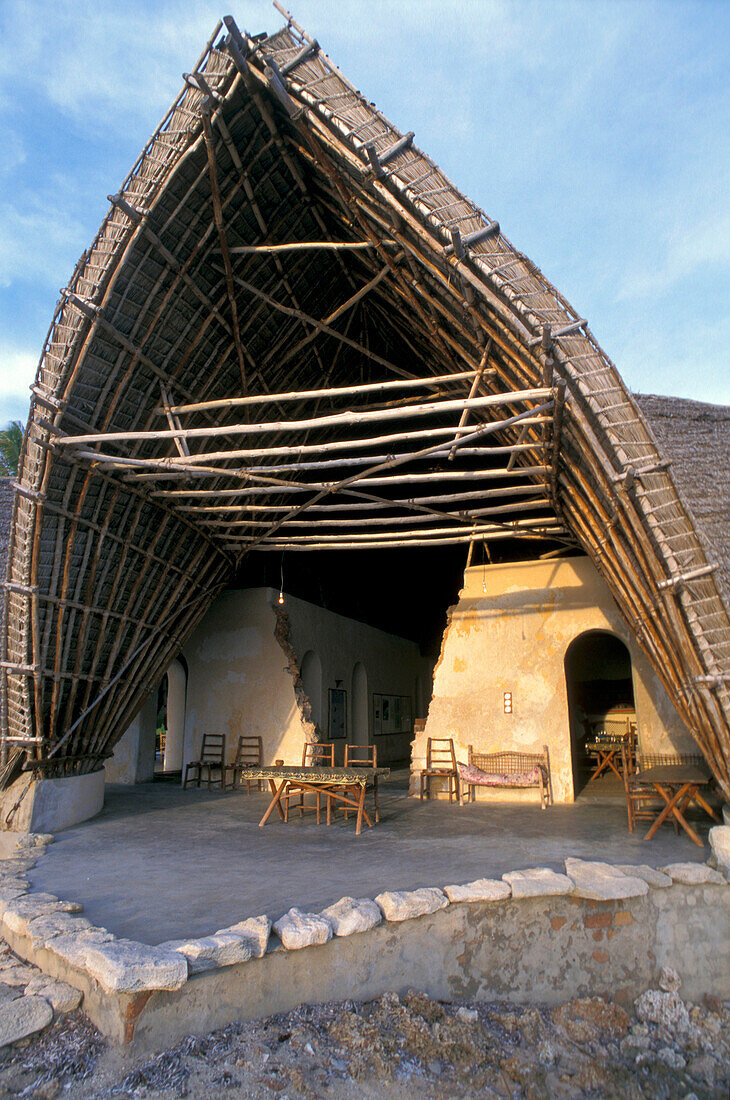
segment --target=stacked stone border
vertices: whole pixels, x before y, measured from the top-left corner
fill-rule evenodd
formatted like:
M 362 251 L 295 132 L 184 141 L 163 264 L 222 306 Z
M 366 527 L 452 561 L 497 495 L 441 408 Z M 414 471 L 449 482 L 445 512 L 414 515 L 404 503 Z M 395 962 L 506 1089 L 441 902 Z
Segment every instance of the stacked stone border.
M 43 991 L 78 990 L 87 1016 L 113 1042 L 153 1048 L 189 1033 L 291 1009 L 302 1003 L 368 997 L 415 987 L 441 999 L 499 999 L 556 1002 L 563 996 L 603 994 L 627 1003 L 650 985 L 664 965 L 678 970 L 690 1000 L 708 994 L 730 998 L 727 944 L 730 940 L 729 826 L 710 829 L 710 863 L 673 863 L 660 869 L 566 858 L 564 874 L 540 867 L 506 872 L 501 879 L 479 879 L 469 883 L 379 893 L 374 899 L 345 897 L 316 914 L 293 908 L 273 923 L 266 914 L 249 918 L 204 937 L 174 940 L 153 947 L 119 937 L 81 917 L 82 905 L 30 890 L 27 876 L 54 837 L 38 833 L 21 836 L 11 857 L 0 860 L 0 932 L 14 953 L 43 972 L 29 992 L 43 997 Z

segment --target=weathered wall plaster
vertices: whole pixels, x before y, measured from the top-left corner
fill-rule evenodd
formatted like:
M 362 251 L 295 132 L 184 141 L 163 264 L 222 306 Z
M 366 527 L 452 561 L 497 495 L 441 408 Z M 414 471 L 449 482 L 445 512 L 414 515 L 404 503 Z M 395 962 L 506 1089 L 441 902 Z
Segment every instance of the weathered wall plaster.
M 466 761 L 469 743 L 478 751 L 512 750 L 531 752 L 549 748 L 555 802 L 574 800 L 570 728 L 564 661 L 570 642 L 588 630 L 610 631 L 625 643 L 631 656 L 640 750 L 654 752 L 699 751 L 596 569 L 586 556 L 566 559 L 473 567 L 467 570 L 457 606 L 453 609 L 435 674 L 434 690 L 425 730 L 414 742 L 412 765 L 414 774 L 425 765 L 426 737 L 453 737 L 459 759 Z M 476 797 L 534 800 L 535 791 L 489 790 Z M 513 714 L 504 714 L 503 693 L 512 692 Z
M 264 589 L 228 590 L 217 599 L 183 649 L 187 669 L 182 766 L 197 757 L 205 730 L 227 734 L 227 759 L 233 760 L 239 734 L 254 734 L 263 737 L 264 763 L 271 764 L 279 757 L 289 763 L 299 763 L 305 741 L 327 737 L 328 691 L 340 685 L 347 692 L 347 728 L 350 741 L 354 741 L 354 717 L 358 716 L 362 743 L 373 741 L 372 692 L 409 696 L 415 709 L 417 680 L 430 685 L 431 667 L 415 644 L 288 595 L 282 607 L 274 590 Z M 132 723 L 106 765 L 107 781 L 118 783 L 145 782 L 153 777 L 156 690 Z M 379 763 L 408 758 L 413 731 L 377 737 Z M 307 654 L 317 654 L 319 704 L 311 711 L 301 676 L 302 665 Z M 364 668 L 367 700 L 360 699 L 356 716 L 352 706 L 355 666 L 362 666 L 356 680 L 362 696 Z M 337 761 L 344 757 L 344 739 L 335 740 Z
M 297 703 L 294 688 L 294 670 L 276 637 L 277 618 L 275 612 L 276 594 L 270 589 L 228 590 L 216 600 L 184 647 L 188 676 L 183 765 L 197 758 L 204 731 L 226 733 L 228 760 L 234 760 L 239 734 L 262 736 L 264 763 L 268 765 L 279 757 L 289 763 L 301 761 L 302 747 L 308 736 L 307 724 Z
M 362 665 L 367 683 L 367 734 L 362 740 L 377 744 L 379 765 L 409 757 L 412 730 L 398 734 L 374 736 L 372 699 L 373 693 L 409 696 L 415 710 L 417 678 L 430 684 L 431 668 L 429 660 L 421 657 L 419 645 L 287 595 L 285 606 L 290 625 L 290 639 L 300 666 L 307 652 L 315 652 L 321 666 L 321 712 L 318 720 L 326 736 L 328 697 L 329 689 L 339 686 L 347 691 L 347 719 L 348 741 L 354 742 L 357 715 L 353 708 L 353 695 L 358 693 L 358 685 L 353 683 L 356 665 Z M 335 741 L 337 758 L 341 759 L 344 752 L 344 739 Z M 364 706 L 360 717 L 365 718 Z
M 22 833 L 30 832 L 47 833 L 61 831 L 96 816 L 103 809 L 105 778 L 104 769 L 81 775 L 47 779 L 33 779 L 31 773 L 25 773 L 0 795 L 0 829 Z

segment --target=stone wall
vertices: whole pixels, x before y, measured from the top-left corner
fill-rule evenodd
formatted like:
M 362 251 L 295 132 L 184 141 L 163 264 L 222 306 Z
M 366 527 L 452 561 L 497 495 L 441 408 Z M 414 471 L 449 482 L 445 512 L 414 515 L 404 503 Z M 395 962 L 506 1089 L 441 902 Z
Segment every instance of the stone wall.
M 420 990 L 439 1000 L 505 1001 L 556 1004 L 575 996 L 602 995 L 627 1006 L 657 981 L 664 966 L 677 972 L 686 999 L 699 1001 L 706 993 L 724 1000 L 730 997 L 730 972 L 725 964 L 730 933 L 730 888 L 725 875 L 702 864 L 673 864 L 662 869 L 566 859 L 564 875 L 543 867 L 508 872 L 501 879 L 378 894 L 374 899 L 343 898 L 316 914 L 292 908 L 272 926 L 268 916 L 249 917 L 207 936 L 167 942 L 154 947 L 118 938 L 78 916 L 81 906 L 30 890 L 25 877 L 53 838 L 29 835 L 0 862 L 0 932 L 14 952 L 49 976 L 83 992 L 83 1010 L 104 1033 L 119 1043 L 152 1048 L 241 1019 L 252 1019 L 290 1010 L 300 1004 L 375 997 L 387 991 Z
M 412 769 L 416 773 L 425 763 L 427 737 L 453 737 L 459 759 L 466 760 L 469 744 L 482 753 L 508 749 L 535 753 L 548 744 L 555 802 L 574 800 L 569 710 L 564 663 L 571 642 L 587 631 L 608 631 L 628 647 L 633 668 L 633 683 L 640 750 L 652 752 L 699 751 L 593 564 L 586 556 L 566 559 L 473 567 L 467 570 L 457 606 L 453 609 L 434 676 L 434 690 L 425 730 L 414 742 Z M 498 791 L 478 792 L 478 797 L 535 800 L 536 791 Z M 512 692 L 512 714 L 504 712 L 504 692 Z

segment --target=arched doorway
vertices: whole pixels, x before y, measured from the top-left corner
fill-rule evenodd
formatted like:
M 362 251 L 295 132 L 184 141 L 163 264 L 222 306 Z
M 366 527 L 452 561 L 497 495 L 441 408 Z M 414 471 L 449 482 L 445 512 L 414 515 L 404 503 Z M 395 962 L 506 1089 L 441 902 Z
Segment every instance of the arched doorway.
M 603 631 L 589 631 L 572 640 L 564 660 L 571 738 L 574 790 L 576 797 L 590 778 L 590 761 L 585 749 L 586 740 L 590 739 L 593 726 L 608 718 L 635 720 L 635 707 L 631 657 L 627 647 L 616 635 Z
M 352 679 L 352 743 L 356 745 L 365 745 L 369 743 L 369 721 L 368 688 L 367 674 L 364 665 L 358 661 L 353 668 Z
M 321 729 L 322 713 L 321 709 L 322 701 L 322 668 L 320 658 L 314 650 L 308 650 L 302 659 L 301 672 L 302 687 L 310 705 L 310 717 L 317 729 Z
M 163 769 L 165 773 L 181 771 L 182 765 L 184 738 L 187 672 L 181 661 L 176 659 L 172 662 L 167 671 L 166 726 L 165 746 L 163 760 Z

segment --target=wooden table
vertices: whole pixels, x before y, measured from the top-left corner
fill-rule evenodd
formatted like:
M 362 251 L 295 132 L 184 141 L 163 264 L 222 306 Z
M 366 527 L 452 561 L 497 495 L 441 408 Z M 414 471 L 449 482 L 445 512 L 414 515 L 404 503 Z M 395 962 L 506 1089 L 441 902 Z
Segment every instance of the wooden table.
M 591 781 L 597 778 L 606 768 L 610 768 L 619 779 L 623 781 L 622 772 L 617 768 L 613 758 L 617 755 L 620 757 L 622 747 L 628 748 L 628 738 L 621 741 L 590 741 L 585 743 L 585 748 L 587 752 L 596 758 L 594 769 L 590 777 Z
M 263 827 L 276 808 L 282 821 L 288 821 L 288 795 L 297 792 L 325 795 L 327 804 L 327 825 L 331 823 L 331 808 L 333 801 L 357 812 L 356 835 L 360 835 L 363 821 L 372 828 L 373 823 L 365 809 L 365 795 L 367 783 L 381 777 L 386 779 L 390 773 L 389 768 L 297 766 L 285 766 L 245 767 L 238 772 L 242 779 L 268 781 L 271 791 L 272 799 L 258 826 Z M 317 805 L 319 822 L 319 801 Z M 285 798 L 283 810 L 281 803 Z
M 661 765 L 650 768 L 640 774 L 640 783 L 651 784 L 666 804 L 661 810 L 646 835 L 645 839 L 651 839 L 661 825 L 671 814 L 693 841 L 700 847 L 704 846 L 702 841 L 683 815 L 691 801 L 695 801 L 706 811 L 713 820 L 719 820 L 713 810 L 699 792 L 699 788 L 710 783 L 710 776 L 699 767 L 689 764 Z

